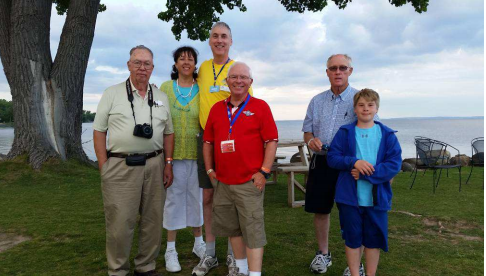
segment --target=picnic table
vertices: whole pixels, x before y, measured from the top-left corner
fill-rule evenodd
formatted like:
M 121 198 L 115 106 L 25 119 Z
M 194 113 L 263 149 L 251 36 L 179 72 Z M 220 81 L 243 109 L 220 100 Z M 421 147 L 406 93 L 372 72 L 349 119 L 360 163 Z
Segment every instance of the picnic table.
M 288 140 L 290 141 L 280 141 L 278 144 L 278 148 L 289 147 L 296 147 L 298 152 L 300 156 L 300 162 L 288 163 L 282 163 L 278 161 L 285 158 L 280 158 L 283 156 L 276 156 L 274 164 L 272 167 L 272 181 L 268 184 L 276 183 L 278 173 L 283 173 L 287 175 L 288 199 L 288 205 L 293 208 L 298 207 L 305 205 L 305 200 L 295 201 L 295 188 L 296 188 L 305 194 L 306 190 L 303 184 L 299 183 L 295 178 L 296 174 L 304 174 L 304 181 L 305 183 L 307 178 L 309 167 L 309 151 L 306 144 L 302 141 Z

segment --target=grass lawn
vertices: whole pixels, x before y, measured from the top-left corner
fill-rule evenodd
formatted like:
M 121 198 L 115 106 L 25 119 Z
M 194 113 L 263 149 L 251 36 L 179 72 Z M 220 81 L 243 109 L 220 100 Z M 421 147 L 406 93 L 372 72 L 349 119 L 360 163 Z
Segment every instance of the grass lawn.
M 0 275 L 106 275 L 104 218 L 99 176 L 96 169 L 73 162 L 61 163 L 53 161 L 45 165 L 40 172 L 31 170 L 24 160 L 0 162 L 0 234 L 27 236 L 32 239 L 0 253 Z M 381 255 L 378 275 L 483 275 L 484 174 L 483 168 L 475 168 L 469 184 L 462 187 L 462 192 L 458 191 L 458 170 L 451 170 L 448 177 L 443 177 L 435 194 L 432 193 L 432 174 L 427 172 L 425 176 L 419 174 L 413 189 L 409 189 L 411 180 L 408 173 L 400 173 L 393 182 L 394 196 L 393 210 L 389 215 L 389 252 Z M 266 187 L 265 202 L 265 219 L 268 244 L 265 249 L 264 275 L 311 275 L 308 268 L 316 249 L 312 215 L 305 213 L 302 208 L 287 208 L 286 176 L 279 176 L 279 184 Z M 346 265 L 343 242 L 340 236 L 338 216 L 337 209 L 332 212 L 330 246 L 333 256 L 333 264 L 325 275 L 341 275 Z M 192 233 L 187 229 L 179 232 L 177 244 L 182 271 L 178 275 L 189 275 L 198 260 L 191 252 L 193 241 Z M 226 253 L 226 239 L 218 238 L 217 251 L 221 266 L 208 275 L 227 275 L 227 270 L 224 265 Z M 163 254 L 165 250 L 165 231 L 164 242 L 157 264 L 159 271 L 166 275 Z M 464 183 L 470 168 L 464 168 L 462 175 Z M 135 243 L 132 254 L 137 252 Z

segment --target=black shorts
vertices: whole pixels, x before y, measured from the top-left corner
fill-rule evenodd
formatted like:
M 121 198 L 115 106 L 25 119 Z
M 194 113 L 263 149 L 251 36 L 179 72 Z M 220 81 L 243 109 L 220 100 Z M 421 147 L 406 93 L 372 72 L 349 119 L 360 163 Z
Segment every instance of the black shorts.
M 334 204 L 335 189 L 339 174 L 339 170 L 334 169 L 329 167 L 327 163 L 327 156 L 313 154 L 309 171 L 309 175 L 306 187 L 305 202 L 305 211 L 311 213 L 330 214 Z
M 205 189 L 213 189 L 213 186 L 205 169 L 205 167 L 202 147 L 203 149 L 203 139 L 204 131 L 201 127 L 199 135 L 197 138 L 197 155 L 198 175 L 199 187 Z

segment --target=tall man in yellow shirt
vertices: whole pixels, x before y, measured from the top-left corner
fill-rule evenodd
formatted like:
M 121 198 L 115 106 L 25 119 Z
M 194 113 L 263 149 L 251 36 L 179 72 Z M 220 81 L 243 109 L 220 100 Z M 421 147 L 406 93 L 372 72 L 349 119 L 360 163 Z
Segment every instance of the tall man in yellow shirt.
M 202 151 L 202 143 L 203 134 L 210 111 L 214 104 L 230 97 L 230 91 L 226 82 L 229 66 L 235 62 L 229 56 L 229 51 L 233 41 L 230 27 L 225 22 L 217 22 L 212 27 L 209 40 L 209 45 L 213 54 L 213 59 L 206 60 L 201 65 L 199 70 L 197 79 L 199 87 L 200 105 L 199 117 L 202 130 L 198 138 L 198 162 L 199 184 L 203 191 L 203 211 L 205 228 L 206 244 L 206 253 L 199 263 L 193 270 L 192 276 L 199 276 L 206 275 L 210 269 L 218 266 L 218 262 L 215 251 L 215 237 L 212 233 L 211 228 L 212 217 L 213 187 L 205 169 Z M 236 262 L 233 256 L 230 243 L 228 241 L 228 248 L 227 263 L 230 275 L 236 271 Z M 250 87 L 250 94 L 253 95 L 252 90 Z

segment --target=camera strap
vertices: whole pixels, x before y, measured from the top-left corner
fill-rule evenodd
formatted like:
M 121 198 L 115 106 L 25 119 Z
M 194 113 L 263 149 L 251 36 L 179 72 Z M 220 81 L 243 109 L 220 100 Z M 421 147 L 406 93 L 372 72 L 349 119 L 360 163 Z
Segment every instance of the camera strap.
M 134 111 L 134 107 L 133 102 L 134 98 L 132 89 L 130 81 L 130 76 L 126 81 L 126 86 L 127 96 L 129 101 L 131 105 L 132 113 L 134 119 L 135 125 L 137 125 Z M 153 122 L 152 113 L 152 108 L 154 103 L 153 94 L 152 88 L 150 84 L 148 84 L 148 104 L 150 108 L 150 115 L 151 121 L 150 123 L 151 127 Z

